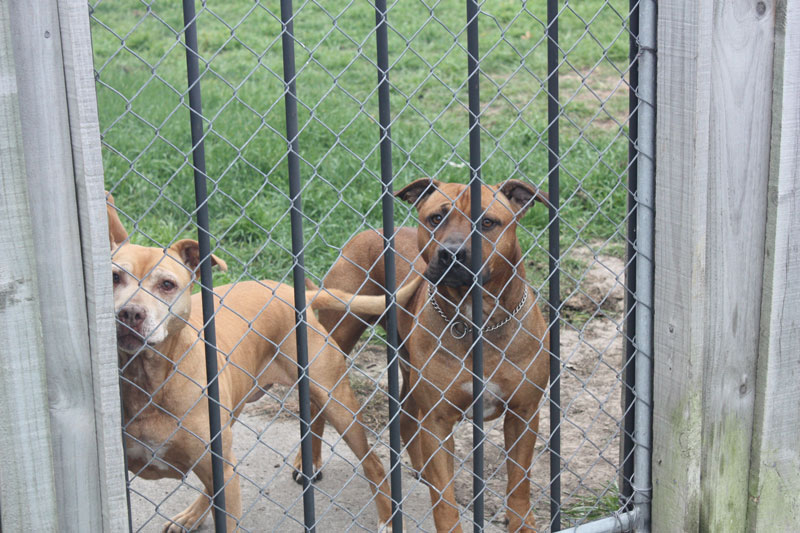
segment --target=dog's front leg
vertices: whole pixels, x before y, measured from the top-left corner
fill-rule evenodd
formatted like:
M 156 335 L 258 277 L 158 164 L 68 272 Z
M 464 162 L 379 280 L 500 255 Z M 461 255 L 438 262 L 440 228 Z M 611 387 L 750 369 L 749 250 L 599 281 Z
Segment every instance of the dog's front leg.
M 538 430 L 539 414 L 537 409 L 526 408 L 519 411 L 511 410 L 507 411 L 504 418 L 504 436 L 506 452 L 507 484 L 507 510 L 508 532 L 527 531 L 536 531 L 535 519 L 530 504 L 530 481 L 529 474 Z
M 382 463 L 367 441 L 364 423 L 360 415 L 361 407 L 354 395 L 341 363 L 340 369 L 330 364 L 328 369 L 333 371 L 326 373 L 312 373 L 311 399 L 323 412 L 324 416 L 335 428 L 342 438 L 360 461 L 365 473 L 365 477 L 370 481 L 370 487 L 374 495 L 379 518 L 379 528 L 388 523 L 391 513 L 390 490 Z
M 421 448 L 419 435 L 420 431 L 420 424 L 419 422 L 420 412 L 414 397 L 409 393 L 408 378 L 404 377 L 401 392 L 402 403 L 399 422 L 401 435 L 403 441 L 415 472 L 418 477 L 422 478 L 424 463 Z
M 311 424 L 310 429 L 311 433 L 312 445 L 313 481 L 318 481 L 322 479 L 323 475 L 321 469 L 322 464 L 321 457 L 321 447 L 325 424 L 325 419 L 316 403 L 311 402 L 310 406 Z M 299 450 L 294 460 L 292 476 L 295 481 L 299 484 L 303 483 L 302 470 L 302 450 Z
M 424 458 L 428 458 L 423 468 L 423 476 L 429 487 L 433 510 L 435 525 L 438 532 L 450 532 L 461 533 L 459 506 L 456 501 L 453 483 L 454 473 L 454 441 L 452 436 L 453 420 L 440 416 L 436 410 L 427 413 L 422 420 L 420 433 L 417 437 Z
M 181 533 L 187 531 L 191 531 L 201 526 L 206 517 L 206 512 L 209 508 L 210 497 L 207 490 L 198 496 L 192 504 L 178 514 L 171 518 L 163 527 L 163 533 Z
M 193 470 L 203 484 L 205 491 L 188 507 L 165 524 L 163 529 L 163 533 L 181 533 L 194 530 L 200 526 L 211 511 L 213 488 L 213 478 L 210 454 L 207 453 L 202 460 Z M 241 500 L 239 480 L 233 469 L 236 459 L 231 450 L 224 450 L 224 460 L 223 475 L 225 483 L 225 509 L 227 517 L 226 523 L 228 532 L 232 533 L 236 530 L 238 521 L 241 516 Z M 231 432 L 230 427 L 224 432 Z

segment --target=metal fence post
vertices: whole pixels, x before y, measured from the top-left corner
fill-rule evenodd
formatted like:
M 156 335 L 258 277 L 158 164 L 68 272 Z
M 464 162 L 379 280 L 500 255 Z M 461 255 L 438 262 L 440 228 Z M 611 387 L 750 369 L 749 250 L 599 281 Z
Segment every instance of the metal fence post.
M 482 183 L 481 178 L 480 115 L 479 68 L 480 58 L 478 24 L 479 7 L 476 0 L 467 0 L 467 36 L 469 111 L 470 207 L 470 217 L 472 222 L 470 267 L 473 277 L 473 285 L 471 289 L 472 307 L 472 333 L 473 345 L 471 350 L 473 379 L 473 499 L 474 529 L 475 533 L 483 531 L 485 519 L 484 514 L 484 493 L 485 489 L 484 470 L 484 408 L 483 395 L 485 387 L 482 332 L 483 316 L 483 289 L 480 277 L 483 262 L 482 253 L 482 239 L 479 222 L 483 213 L 481 201 Z
M 381 178 L 382 184 L 382 206 L 386 302 L 387 307 L 386 319 L 388 380 L 389 406 L 390 445 L 390 474 L 392 509 L 392 531 L 403 531 L 402 501 L 401 454 L 402 446 L 399 421 L 401 406 L 400 401 L 397 308 L 395 301 L 396 277 L 394 242 L 394 209 L 391 135 L 390 128 L 391 120 L 389 74 L 387 15 L 386 0 L 375 0 L 376 20 L 376 38 L 378 73 Z
M 298 123 L 293 18 L 292 0 L 281 0 L 282 42 L 285 91 L 286 135 L 288 145 L 287 159 L 290 185 L 291 213 L 292 254 L 294 258 L 293 275 L 296 322 L 299 408 L 300 414 L 304 523 L 307 531 L 315 531 L 315 515 L 313 486 L 312 437 L 310 425 L 310 393 L 306 318 L 305 279 L 301 189 L 299 161 Z
M 652 427 L 653 340 L 654 222 L 655 128 L 656 94 L 655 90 L 656 70 L 656 0 L 643 0 L 640 4 L 640 39 L 639 96 L 640 100 L 639 119 L 639 153 L 637 191 L 637 255 L 636 284 L 637 294 L 636 317 L 636 400 L 634 439 L 634 476 L 633 480 L 634 504 L 637 514 L 637 530 L 645 533 L 650 530 Z
M 634 445 L 633 438 L 635 418 L 635 363 L 636 307 L 636 202 L 638 159 L 638 117 L 639 97 L 638 93 L 639 65 L 638 61 L 639 9 L 639 0 L 629 0 L 629 104 L 629 124 L 627 218 L 626 268 L 625 275 L 625 345 L 623 401 L 623 409 L 624 417 L 621 454 L 622 470 L 620 492 L 623 502 L 630 507 L 633 493 L 631 483 L 634 471 L 633 456 Z
M 216 533 L 225 533 L 227 529 L 225 503 L 222 441 L 220 411 L 218 369 L 214 315 L 213 286 L 209 223 L 203 126 L 195 5 L 195 0 L 183 0 L 183 11 L 185 30 L 187 74 L 188 78 L 194 180 L 200 263 L 201 292 L 204 327 L 203 331 L 206 369 L 213 485 L 214 491 L 213 497 L 215 529 Z
M 550 212 L 548 229 L 549 233 L 549 320 L 550 364 L 550 439 L 548 444 L 550 451 L 550 500 L 551 530 L 558 530 L 561 526 L 561 483 L 560 479 L 561 463 L 560 426 L 561 422 L 560 378 L 561 372 L 560 343 L 560 315 L 561 311 L 560 280 L 560 222 L 559 218 L 560 196 L 559 170 L 560 160 L 559 137 L 559 119 L 560 113 L 559 90 L 558 2 L 556 0 L 547 0 L 547 44 L 548 142 L 548 169 Z

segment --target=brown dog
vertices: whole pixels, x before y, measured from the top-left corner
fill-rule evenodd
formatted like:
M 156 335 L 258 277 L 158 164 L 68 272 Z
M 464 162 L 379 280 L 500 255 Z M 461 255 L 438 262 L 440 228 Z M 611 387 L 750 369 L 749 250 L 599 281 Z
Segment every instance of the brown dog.
M 117 219 L 111 234 L 115 312 L 118 320 L 117 341 L 123 380 L 123 420 L 125 424 L 128 468 L 145 479 L 182 478 L 192 471 L 199 476 L 207 492 L 164 526 L 165 531 L 174 532 L 199 527 L 208 511 L 213 491 L 210 455 L 207 450 L 209 439 L 208 405 L 203 392 L 206 382 L 200 294 L 190 295 L 199 261 L 198 242 L 186 238 L 165 249 L 127 244 L 116 247 L 113 239 L 124 229 Z M 272 281 L 249 281 L 215 288 L 216 321 L 226 504 L 228 531 L 234 532 L 241 510 L 239 481 L 233 470 L 236 461 L 232 451 L 232 424 L 246 403 L 257 400 L 272 383 L 293 386 L 297 380 L 295 321 L 292 288 Z M 326 420 L 333 424 L 362 463 L 375 497 L 381 526 L 389 520 L 391 510 L 383 466 L 368 445 L 360 416 L 355 424 L 353 415 L 361 409 L 344 375 L 347 367 L 343 356 L 312 313 L 308 313 L 308 350 L 310 363 L 311 399 L 317 413 L 321 410 Z M 347 294 L 310 291 L 306 295 L 315 308 L 344 309 L 343 300 L 358 312 L 379 313 L 385 308 L 384 297 L 353 297 Z M 407 300 L 417 288 L 413 283 L 398 294 L 398 299 Z M 212 263 L 225 271 L 225 262 L 212 255 Z M 116 218 L 116 210 L 109 209 L 109 217 Z
M 427 278 L 397 317 L 404 365 L 402 432 L 413 466 L 429 484 L 437 531 L 462 531 L 453 485 L 454 467 L 453 425 L 464 416 L 471 417 L 473 397 L 470 321 L 472 275 L 467 265 L 471 254 L 470 190 L 464 185 L 421 179 L 405 187 L 396 196 L 418 207 L 419 229 L 401 228 L 396 234 L 397 280 L 403 280 L 412 268 Z M 538 426 L 538 407 L 548 380 L 549 335 L 533 291 L 526 281 L 521 249 L 516 236 L 516 222 L 534 200 L 547 201 L 544 194 L 522 181 L 510 180 L 496 186 L 482 188 L 482 206 L 485 213 L 479 224 L 483 237 L 483 279 L 484 352 L 486 387 L 484 395 L 485 417 L 488 421 L 503 414 L 507 462 L 507 514 L 509 531 L 532 530 L 536 526 L 530 508 L 530 482 L 528 477 Z M 358 233 L 343 249 L 341 257 L 324 280 L 324 286 L 362 294 L 382 294 L 384 281 L 383 237 L 375 231 Z M 327 310 L 319 313 L 320 320 L 347 354 L 372 318 Z M 320 422 L 312 430 L 317 436 L 322 432 Z

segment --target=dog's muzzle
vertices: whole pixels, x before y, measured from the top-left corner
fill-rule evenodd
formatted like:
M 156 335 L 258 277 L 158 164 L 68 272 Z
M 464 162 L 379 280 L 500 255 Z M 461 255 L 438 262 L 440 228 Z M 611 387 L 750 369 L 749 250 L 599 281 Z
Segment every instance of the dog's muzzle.
M 435 285 L 454 287 L 471 286 L 473 281 L 473 276 L 468 266 L 469 258 L 469 251 L 464 247 L 460 245 L 442 245 L 437 250 L 430 262 L 425 272 L 425 278 Z
M 144 344 L 145 340 L 142 330 L 144 322 L 147 317 L 147 309 L 141 306 L 132 304 L 122 307 L 117 314 L 117 337 L 118 347 L 127 351 L 133 351 L 138 349 Z

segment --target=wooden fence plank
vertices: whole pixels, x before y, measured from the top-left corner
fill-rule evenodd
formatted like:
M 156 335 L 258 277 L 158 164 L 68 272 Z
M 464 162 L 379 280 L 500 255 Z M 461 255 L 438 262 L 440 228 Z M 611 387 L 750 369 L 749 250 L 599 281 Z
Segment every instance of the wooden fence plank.
M 744 531 L 746 521 L 747 496 L 763 274 L 763 254 L 766 225 L 766 195 L 769 171 L 774 14 L 771 2 L 735 1 L 714 3 L 711 73 L 711 123 L 709 147 L 708 231 L 705 242 L 708 253 L 703 270 L 709 289 L 709 308 L 705 345 L 703 449 L 701 531 Z
M 678 1 L 659 1 L 657 91 L 655 284 L 653 455 L 652 477 L 653 491 L 651 531 L 693 532 L 698 530 L 701 498 L 700 494 L 703 354 L 702 349 L 703 327 L 707 319 L 707 289 L 696 267 L 706 262 L 706 249 L 699 244 L 706 233 L 705 205 L 707 201 L 711 26 L 712 12 L 710 2 Z
M 89 354 L 92 371 L 100 485 L 104 531 L 126 531 L 128 527 L 126 488 L 121 433 L 121 416 L 118 361 L 110 265 L 110 255 L 99 125 L 95 87 L 94 70 L 88 10 L 85 0 L 58 0 L 58 7 L 69 117 L 70 134 L 77 199 L 89 331 Z
M 659 55 L 657 215 L 656 330 L 654 461 L 654 531 L 743 531 L 745 524 L 762 282 L 771 117 L 772 55 L 774 16 L 770 3 L 739 0 L 727 2 L 700 2 L 668 1 L 659 3 Z
M 105 457 L 105 441 L 98 442 L 97 431 L 108 429 L 108 420 L 96 415 L 96 380 L 108 382 L 108 376 L 93 376 L 97 367 L 92 363 L 89 320 L 86 291 L 95 281 L 94 275 L 86 284 L 81 238 L 87 236 L 87 230 L 82 235 L 78 217 L 75 165 L 85 165 L 85 156 L 74 162 L 68 110 L 67 85 L 57 0 L 35 2 L 9 2 L 9 9 L 20 99 L 20 108 L 36 258 L 45 353 L 57 501 L 60 531 L 103 531 L 104 513 L 110 511 L 103 504 L 106 465 L 101 465 L 100 457 Z M 68 67 L 74 73 L 75 64 Z
M 44 355 L 32 232 L 28 201 L 15 68 L 12 49 L 9 15 L 6 1 L 0 4 L 0 174 L 2 181 L 0 192 L 0 210 L 3 214 L 3 222 L 0 227 L 0 358 L 0 493 L 2 528 L 8 532 L 21 531 L 58 532 L 54 475 L 51 451 Z
M 762 303 L 760 352 L 759 359 L 748 515 L 748 530 L 752 532 L 769 531 L 796 531 L 800 529 L 800 250 L 800 92 L 800 5 L 796 2 L 780 2 L 776 22 L 772 143 L 767 234 L 765 251 L 764 294 Z

